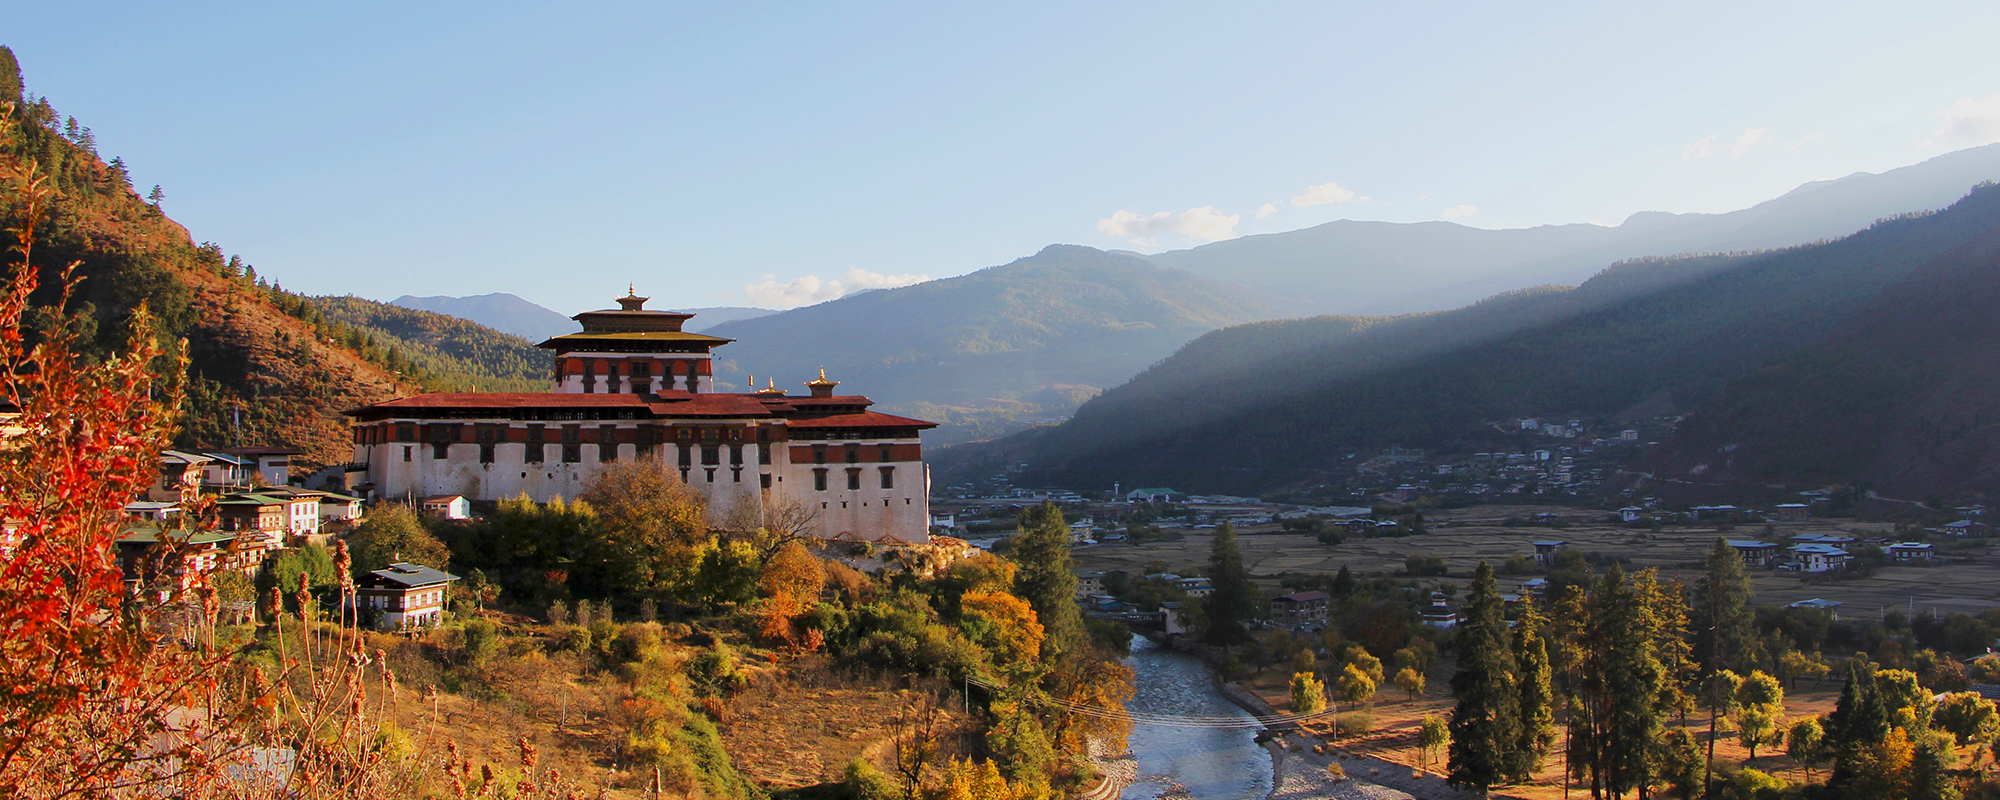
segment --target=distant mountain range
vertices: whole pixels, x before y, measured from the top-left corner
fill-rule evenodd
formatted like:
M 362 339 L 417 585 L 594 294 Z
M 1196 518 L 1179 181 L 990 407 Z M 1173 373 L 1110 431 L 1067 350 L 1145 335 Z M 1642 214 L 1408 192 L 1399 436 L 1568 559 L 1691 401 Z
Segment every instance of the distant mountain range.
M 1131 381 L 1084 405 L 1067 424 L 943 454 L 938 469 L 1002 458 L 1031 464 L 1023 480 L 1067 486 L 1170 485 L 1186 490 L 1249 494 L 1312 480 L 1314 472 L 1358 448 L 1402 444 L 1450 451 L 1493 444 L 1492 420 L 1535 415 L 1610 417 L 1695 412 L 1694 422 L 1664 449 L 1657 466 L 1684 480 L 1736 481 L 1868 479 L 1908 492 L 2000 490 L 2000 450 L 1988 451 L 1992 386 L 2000 386 L 1981 312 L 1988 291 L 2000 299 L 2000 265 L 1990 257 L 2000 233 L 2000 190 L 1987 186 L 1942 212 L 1901 216 L 1838 241 L 1754 254 L 1635 261 L 1613 266 L 1574 290 L 1551 288 L 1503 295 L 1458 311 L 1388 318 L 1326 317 L 1242 326 L 1210 333 Z
M 1203 333 L 1224 326 L 1279 316 L 1288 306 L 1265 294 L 1155 265 L 1140 257 L 1069 245 L 1053 245 L 1030 257 L 958 277 L 856 294 L 784 313 L 716 325 L 705 332 L 737 340 L 718 351 L 717 380 L 730 383 L 754 375 L 760 387 L 773 375 L 781 387 L 795 390 L 822 367 L 852 390 L 873 397 L 887 409 L 944 422 L 933 440 L 942 443 L 991 436 L 1022 417 L 1065 415 L 1102 388 L 1118 384 Z
M 1147 257 L 1155 263 L 1213 278 L 1257 286 L 1309 304 L 1314 313 L 1389 314 L 1456 308 L 1505 291 L 1545 284 L 1575 285 L 1614 261 L 1638 257 L 1769 249 L 1846 236 L 1893 214 L 1941 208 L 1959 198 L 1975 182 L 2000 179 L 2000 144 L 1962 150 L 1880 174 L 1859 173 L 1835 180 L 1808 183 L 1780 197 L 1743 210 L 1722 214 L 1638 213 L 1613 228 L 1586 223 L 1488 231 L 1448 222 L 1400 223 L 1339 221 L 1297 231 L 1240 238 Z
M 419 297 L 405 295 L 392 301 L 392 305 L 444 314 L 475 322 L 497 331 L 524 338 L 537 343 L 552 337 L 575 332 L 581 328 L 570 317 L 531 302 L 512 293 L 495 293 L 463 297 L 441 296 Z M 698 315 L 687 323 L 684 329 L 690 332 L 700 332 L 724 322 L 781 313 L 775 310 L 750 307 L 708 307 L 704 308 L 674 309 Z

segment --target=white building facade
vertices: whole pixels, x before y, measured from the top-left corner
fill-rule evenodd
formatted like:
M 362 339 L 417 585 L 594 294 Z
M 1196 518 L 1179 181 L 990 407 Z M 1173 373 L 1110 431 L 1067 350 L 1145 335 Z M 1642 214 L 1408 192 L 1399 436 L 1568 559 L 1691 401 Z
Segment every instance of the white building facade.
M 621 297 L 622 310 L 581 313 L 584 332 L 552 339 L 541 346 L 557 350 L 552 393 L 442 393 L 407 397 L 346 412 L 353 418 L 354 463 L 365 467 L 369 496 L 398 499 L 457 494 L 475 500 L 499 500 L 525 494 L 537 503 L 580 495 L 606 463 L 643 459 L 704 497 L 713 522 L 720 522 L 743 511 L 810 518 L 809 530 L 823 538 L 928 542 L 930 484 L 919 435 L 933 423 L 868 410 L 873 401 L 861 396 L 832 394 L 837 383 L 821 374 L 804 397 L 769 388 L 750 393 L 715 393 L 709 378 L 709 349 L 731 340 L 680 332 L 680 325 L 692 315 L 642 310 L 645 298 Z

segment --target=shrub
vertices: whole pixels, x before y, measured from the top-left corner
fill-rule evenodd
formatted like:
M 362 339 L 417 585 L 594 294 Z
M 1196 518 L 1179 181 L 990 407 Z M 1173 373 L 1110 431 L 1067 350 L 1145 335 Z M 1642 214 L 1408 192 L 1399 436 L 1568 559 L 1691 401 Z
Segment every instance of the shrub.
M 1363 734 L 1373 730 L 1377 724 L 1372 713 L 1364 711 L 1341 713 L 1336 720 L 1336 732 L 1342 736 L 1351 736 Z
M 592 634 L 588 629 L 575 626 L 564 625 L 559 630 L 557 647 L 566 652 L 580 653 L 590 650 L 592 643 Z

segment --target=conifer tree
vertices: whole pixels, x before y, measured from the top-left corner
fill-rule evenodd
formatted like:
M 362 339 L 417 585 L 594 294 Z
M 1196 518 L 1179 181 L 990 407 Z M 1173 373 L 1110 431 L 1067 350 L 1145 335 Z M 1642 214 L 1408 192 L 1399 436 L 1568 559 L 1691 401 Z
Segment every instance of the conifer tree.
M 1700 662 L 1704 680 L 1722 669 L 1741 670 L 1748 666 L 1753 645 L 1752 595 L 1740 555 L 1723 538 L 1717 538 L 1706 558 L 1703 576 L 1698 580 L 1693 611 L 1693 629 L 1699 633 L 1695 643 L 1695 656 Z M 1709 764 L 1704 774 L 1704 786 L 1712 779 L 1718 705 L 1726 701 L 1711 690 L 1706 698 L 1711 708 L 1707 759 Z
M 1532 601 L 1524 602 L 1513 634 L 1512 651 L 1518 675 L 1521 735 L 1509 776 L 1513 782 L 1525 781 L 1538 770 L 1554 739 L 1553 698 L 1548 648 L 1546 640 L 1547 619 Z
M 1255 588 L 1243 563 L 1233 526 L 1227 523 L 1216 529 L 1211 549 L 1209 569 L 1212 592 L 1206 599 L 1207 628 L 1203 639 L 1211 644 L 1227 647 L 1251 640 L 1245 623 L 1254 616 L 1257 597 Z
M 1510 756 L 1522 740 L 1519 697 L 1515 677 L 1515 667 L 1501 601 L 1491 565 L 1483 562 L 1477 568 L 1466 607 L 1466 615 L 1457 632 L 1458 670 L 1450 684 L 1457 701 L 1451 720 L 1447 779 L 1454 785 L 1482 792 L 1506 779 L 1510 772 Z
M 1343 564 L 1329 586 L 1329 593 L 1332 597 L 1343 600 L 1350 599 L 1356 590 L 1356 582 L 1347 566 Z
M 1060 509 L 1049 502 L 1041 506 L 1023 510 L 1019 518 L 1019 527 L 1010 556 L 1018 568 L 1014 581 L 1014 594 L 1028 601 L 1045 630 L 1042 651 L 1045 655 L 1067 652 L 1083 640 L 1083 624 L 1075 596 L 1077 580 L 1071 568 L 1069 532 L 1068 525 Z
M 17 60 L 11 49 L 5 46 L 0 46 L 0 102 L 19 102 L 22 98 L 24 84 Z
M 1616 564 L 1607 573 L 1593 599 L 1593 624 L 1603 635 L 1602 682 L 1603 694 L 1599 702 L 1598 758 L 1605 787 L 1615 795 L 1650 784 L 1650 753 L 1661 727 L 1657 704 L 1664 672 L 1654 647 L 1658 627 L 1650 607 Z
M 1870 665 L 1861 659 L 1853 659 L 1848 666 L 1848 676 L 1834 710 L 1827 718 L 1826 738 L 1834 763 L 1829 785 L 1842 786 L 1852 781 L 1873 749 L 1884 741 L 1890 731 L 1888 716 L 1874 687 L 1874 676 Z
M 1909 800 L 1960 800 L 1962 796 L 1955 779 L 1946 771 L 1957 758 L 1950 748 L 1950 738 L 1932 735 L 1926 737 L 1916 746 L 1909 772 Z

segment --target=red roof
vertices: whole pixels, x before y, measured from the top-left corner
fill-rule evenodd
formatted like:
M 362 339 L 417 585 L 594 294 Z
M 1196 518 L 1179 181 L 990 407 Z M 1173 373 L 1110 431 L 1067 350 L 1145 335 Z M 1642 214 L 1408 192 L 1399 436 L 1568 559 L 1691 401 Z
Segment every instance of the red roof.
M 352 415 L 371 410 L 458 408 L 524 408 L 547 407 L 575 408 L 642 407 L 648 403 L 641 395 L 626 394 L 530 393 L 433 393 L 410 396 L 349 410 L 345 414 Z M 687 397 L 685 391 L 674 393 Z
M 811 419 L 793 420 L 788 423 L 789 427 L 798 429 L 819 428 L 905 427 L 932 428 L 938 427 L 935 423 L 878 412 L 868 411 L 859 413 L 835 415 Z
M 683 391 L 678 394 L 684 399 L 661 398 L 666 402 L 657 402 L 648 404 L 649 411 L 660 416 L 726 416 L 730 417 L 769 416 L 772 411 L 753 395 L 741 394 L 706 394 L 690 395 Z

